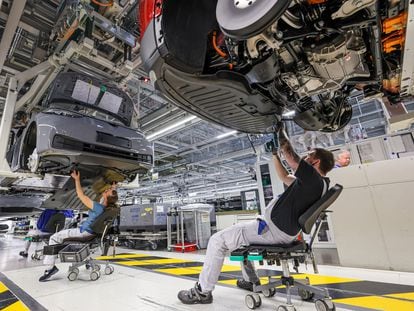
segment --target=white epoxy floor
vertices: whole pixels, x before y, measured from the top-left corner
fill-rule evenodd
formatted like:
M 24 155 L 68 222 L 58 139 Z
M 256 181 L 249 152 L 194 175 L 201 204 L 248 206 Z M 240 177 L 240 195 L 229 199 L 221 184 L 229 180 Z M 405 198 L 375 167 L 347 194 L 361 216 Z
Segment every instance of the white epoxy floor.
M 249 310 L 244 304 L 245 291 L 235 288 L 217 285 L 214 295 L 214 303 L 210 305 L 203 305 L 187 306 L 180 303 L 176 296 L 178 291 L 182 289 L 188 289 L 194 286 L 194 281 L 143 270 L 115 265 L 115 272 L 111 275 L 102 275 L 100 279 L 94 282 L 89 281 L 89 276 L 85 271 L 83 266 L 78 280 L 71 282 L 67 280 L 66 275 L 68 264 L 58 262 L 59 273 L 53 276 L 53 280 L 43 283 L 38 282 L 39 276 L 43 274 L 44 268 L 41 263 L 19 257 L 18 253 L 23 244 L 22 240 L 7 237 L 6 239 L 0 239 L 0 265 L 2 273 L 48 310 L 86 310 L 90 311 L 137 310 L 143 311 L 162 310 L 203 310 L 220 311 Z M 410 285 L 414 285 L 414 273 L 403 273 L 323 266 L 319 266 L 321 274 L 331 275 L 378 281 L 390 282 Z M 142 253 L 146 252 L 150 255 L 174 258 L 183 258 L 199 261 L 204 259 L 204 254 L 161 252 L 163 251 L 149 251 L 117 249 L 117 253 L 126 252 Z M 263 299 L 262 307 L 257 310 L 275 310 L 276 306 L 285 302 L 284 297 L 274 297 L 270 299 Z M 297 311 L 315 310 L 314 304 L 294 300 Z M 350 309 L 337 308 L 337 310 L 348 310 Z M 227 260 L 225 264 L 234 264 Z M 303 268 L 300 272 L 305 272 Z

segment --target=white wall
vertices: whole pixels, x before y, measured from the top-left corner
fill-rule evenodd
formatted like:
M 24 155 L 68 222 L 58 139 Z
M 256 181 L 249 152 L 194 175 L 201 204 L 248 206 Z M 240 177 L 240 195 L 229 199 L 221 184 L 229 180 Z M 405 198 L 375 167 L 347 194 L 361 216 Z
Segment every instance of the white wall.
M 399 159 L 380 161 L 367 164 L 357 165 L 333 170 L 329 175 L 331 179 L 331 184 L 338 183 L 344 186 L 344 191 L 330 209 L 334 211 L 332 215 L 333 228 L 340 261 L 343 266 L 374 268 L 414 272 L 414 157 L 408 157 Z

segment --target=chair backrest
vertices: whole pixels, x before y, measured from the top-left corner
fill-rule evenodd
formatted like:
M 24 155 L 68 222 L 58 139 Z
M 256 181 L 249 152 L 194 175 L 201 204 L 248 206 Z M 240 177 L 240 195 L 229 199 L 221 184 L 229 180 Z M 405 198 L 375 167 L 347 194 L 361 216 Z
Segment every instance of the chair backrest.
M 100 235 L 104 233 L 106 227 L 109 227 L 118 215 L 120 210 L 117 208 L 109 208 L 111 209 L 106 209 L 102 214 L 97 217 L 95 221 L 91 224 L 91 228 L 95 234 Z
M 45 231 L 51 233 L 57 232 L 63 229 L 65 225 L 65 215 L 62 213 L 55 213 L 57 214 L 53 214 L 49 219 L 44 228 Z
M 303 232 L 307 234 L 310 234 L 312 228 L 322 212 L 328 208 L 338 197 L 342 191 L 343 187 L 337 184 L 332 187 L 316 202 L 303 214 L 299 218 L 299 223 L 301 227 Z

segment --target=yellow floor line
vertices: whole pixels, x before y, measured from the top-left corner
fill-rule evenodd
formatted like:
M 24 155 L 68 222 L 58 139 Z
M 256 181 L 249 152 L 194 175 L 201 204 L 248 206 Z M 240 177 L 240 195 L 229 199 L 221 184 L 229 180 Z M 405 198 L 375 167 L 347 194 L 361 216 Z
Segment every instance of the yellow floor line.
M 155 265 L 161 265 L 165 264 L 166 265 L 171 264 L 182 263 L 193 262 L 189 260 L 177 259 L 173 259 L 168 258 L 164 259 L 144 260 L 129 261 L 125 261 L 115 262 L 122 265 L 131 266 L 136 266 Z
M 4 284 L 5 283 L 0 282 L 0 293 L 2 293 L 9 290 Z
M 341 303 L 354 306 L 375 309 L 375 310 L 392 311 L 414 311 L 414 302 L 400 300 L 396 299 L 388 298 L 377 296 L 367 296 L 365 297 L 346 298 L 340 299 L 334 299 L 333 301 L 337 303 Z
M 167 274 L 180 275 L 198 274 L 202 271 L 202 266 L 198 266 L 200 267 L 177 268 L 156 269 L 154 271 L 165 273 Z M 236 266 L 226 265 L 224 265 L 221 271 L 222 272 L 240 271 L 240 268 Z
M 0 310 L 2 311 L 30 311 L 30 309 L 20 301 L 18 301 L 3 309 Z
M 409 293 L 390 294 L 384 296 L 390 297 L 403 299 L 412 300 L 414 301 L 414 292 L 411 292 Z
M 294 278 L 300 279 L 304 279 L 309 276 L 310 283 L 311 285 L 330 284 L 340 283 L 351 282 L 356 282 L 361 281 L 360 279 L 346 278 L 342 277 L 328 276 L 323 275 L 307 274 L 302 274 L 298 275 L 294 275 Z
M 409 293 L 391 294 L 386 297 L 375 296 L 356 297 L 352 298 L 334 299 L 334 302 L 360 307 L 368 308 L 387 311 L 414 311 L 414 292 Z M 107 256 L 103 256 L 96 258 L 101 260 L 110 259 L 138 259 L 127 261 L 116 261 L 115 263 L 126 266 L 165 265 L 179 263 L 193 262 L 195 261 L 172 258 L 154 259 L 147 259 L 139 260 L 139 258 L 150 256 L 149 254 L 123 254 L 125 255 Z M 293 276 L 298 279 L 309 277 L 310 285 L 333 284 L 348 282 L 358 282 L 363 280 L 358 279 L 310 274 L 299 274 Z M 170 268 L 164 268 L 154 269 L 153 271 L 159 272 L 172 275 L 188 275 L 201 274 L 202 266 L 196 267 Z M 221 272 L 233 272 L 241 270 L 239 266 L 228 265 L 224 265 Z M 222 284 L 236 285 L 236 279 L 218 281 Z M 268 282 L 267 277 L 262 277 L 260 283 L 265 284 Z M 26 309 L 9 309 L 12 310 L 28 310 Z M 2 289 L 0 281 L 0 293 Z M 412 302 L 408 300 L 413 300 Z
M 304 279 L 309 276 L 311 286 L 312 285 L 329 284 L 334 284 L 348 282 L 356 282 L 361 281 L 361 280 L 349 278 L 335 277 L 319 275 L 307 274 L 301 274 L 299 275 L 295 275 L 293 276 L 294 278 L 299 280 Z M 236 281 L 235 279 L 233 280 L 226 280 L 220 281 L 220 283 L 234 285 L 236 285 Z M 267 277 L 262 277 L 264 278 L 260 278 L 263 284 L 268 283 L 267 281 Z M 281 277 L 279 276 L 277 276 L 272 278 L 277 279 Z
M 134 258 L 147 257 L 152 255 L 146 254 L 121 254 L 123 255 L 110 256 L 102 256 L 95 258 L 98 260 L 116 259 L 125 259 Z

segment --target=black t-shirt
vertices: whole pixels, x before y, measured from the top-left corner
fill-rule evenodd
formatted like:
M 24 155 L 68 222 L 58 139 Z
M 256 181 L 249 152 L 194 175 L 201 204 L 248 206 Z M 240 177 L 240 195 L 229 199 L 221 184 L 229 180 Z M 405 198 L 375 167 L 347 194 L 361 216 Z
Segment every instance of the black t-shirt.
M 295 173 L 296 179 L 285 191 L 276 202 L 271 212 L 271 220 L 277 227 L 288 235 L 295 236 L 301 229 L 297 219 L 314 203 L 321 197 L 324 187 L 323 179 L 327 182 L 327 187 L 329 184 L 329 179 L 321 176 L 310 164 L 303 160 L 301 160 Z

